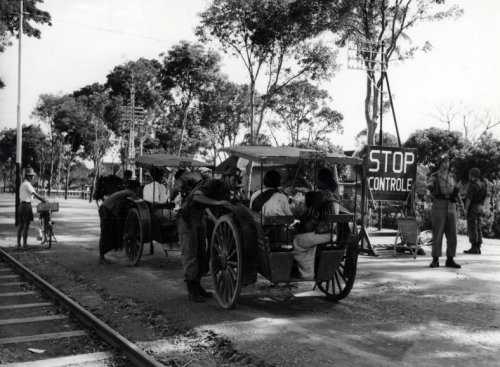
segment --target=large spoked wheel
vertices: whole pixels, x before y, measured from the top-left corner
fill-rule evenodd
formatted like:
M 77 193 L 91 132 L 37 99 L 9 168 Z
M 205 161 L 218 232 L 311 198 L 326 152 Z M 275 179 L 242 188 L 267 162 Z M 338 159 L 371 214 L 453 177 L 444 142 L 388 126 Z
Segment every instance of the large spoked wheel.
M 125 222 L 123 240 L 125 249 L 128 259 L 130 265 L 135 266 L 138 264 L 140 259 L 142 255 L 144 242 L 143 241 L 144 237 L 143 230 L 141 223 L 141 219 L 139 213 L 137 209 L 131 209 L 128 213 Z
M 241 290 L 242 280 L 242 248 L 239 231 L 230 215 L 224 215 L 217 220 L 211 237 L 210 256 L 210 268 L 215 292 L 215 296 L 220 306 L 225 309 L 230 309 L 234 307 L 238 299 Z
M 317 287 L 325 294 L 327 299 L 331 301 L 338 301 L 346 297 L 350 292 L 353 286 L 355 280 L 357 265 L 358 254 L 357 241 L 351 240 L 346 247 L 343 259 L 334 273 L 331 279 L 324 281 L 320 281 L 316 283 Z

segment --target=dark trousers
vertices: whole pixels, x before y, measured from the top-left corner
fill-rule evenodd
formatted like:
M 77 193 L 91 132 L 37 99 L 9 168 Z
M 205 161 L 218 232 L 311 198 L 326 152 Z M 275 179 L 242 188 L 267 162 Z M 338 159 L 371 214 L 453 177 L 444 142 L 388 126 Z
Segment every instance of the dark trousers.
M 431 216 L 432 222 L 433 241 L 432 250 L 432 257 L 440 257 L 442 254 L 442 247 L 443 235 L 446 235 L 447 245 L 446 257 L 454 257 L 456 253 L 457 240 L 456 219 L 457 221 L 456 212 L 456 204 L 447 200 L 435 199 L 433 203 Z
M 178 225 L 178 233 L 183 261 L 183 265 L 185 280 L 190 281 L 199 281 L 203 275 L 207 273 L 208 269 L 208 256 L 206 246 L 206 241 L 205 230 L 203 223 L 199 224 L 188 223 L 180 216 L 177 221 Z
M 467 219 L 467 228 L 469 240 L 473 248 L 474 247 L 480 248 L 482 243 L 481 220 L 481 216 L 476 212 L 471 210 L 468 214 Z

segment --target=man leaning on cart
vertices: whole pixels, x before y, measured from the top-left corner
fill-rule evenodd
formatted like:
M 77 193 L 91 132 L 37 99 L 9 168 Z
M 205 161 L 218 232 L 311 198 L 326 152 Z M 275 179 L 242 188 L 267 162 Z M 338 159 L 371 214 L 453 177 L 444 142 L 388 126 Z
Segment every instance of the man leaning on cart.
M 183 198 L 181 208 L 177 220 L 179 240 L 181 247 L 185 280 L 187 285 L 189 300 L 195 302 L 204 302 L 206 298 L 212 297 L 212 294 L 203 289 L 200 283 L 201 277 L 208 272 L 208 256 L 206 246 L 206 224 L 204 220 L 204 214 L 205 208 L 216 206 L 230 206 L 229 199 L 230 194 L 228 188 L 223 181 L 214 179 L 202 180 L 200 175 L 194 172 L 184 172 L 180 171 L 176 176 L 176 188 L 180 191 Z

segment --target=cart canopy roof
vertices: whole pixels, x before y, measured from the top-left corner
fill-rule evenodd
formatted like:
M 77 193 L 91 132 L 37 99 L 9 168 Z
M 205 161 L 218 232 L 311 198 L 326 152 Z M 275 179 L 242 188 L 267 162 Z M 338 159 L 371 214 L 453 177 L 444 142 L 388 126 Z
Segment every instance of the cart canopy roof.
M 212 167 L 212 164 L 207 163 L 199 161 L 189 157 L 179 157 L 174 155 L 163 153 L 158 153 L 154 154 L 151 154 L 139 156 L 136 160 L 136 165 L 140 167 L 147 168 L 156 167 L 160 168 L 165 167 Z
M 340 153 L 327 153 L 310 149 L 299 148 L 295 147 L 280 147 L 258 146 L 240 146 L 236 147 L 223 149 L 232 156 L 234 156 L 247 159 L 251 161 L 268 165 L 290 165 L 297 164 L 300 159 L 313 160 L 325 160 L 333 164 L 362 165 L 362 160 L 354 157 L 350 157 Z

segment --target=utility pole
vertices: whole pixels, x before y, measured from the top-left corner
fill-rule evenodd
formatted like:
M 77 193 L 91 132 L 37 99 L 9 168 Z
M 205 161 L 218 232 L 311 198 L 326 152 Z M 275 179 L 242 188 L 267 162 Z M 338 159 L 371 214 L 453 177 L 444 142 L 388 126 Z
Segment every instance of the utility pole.
M 131 108 L 129 138 L 128 152 L 128 156 L 129 162 L 128 167 L 132 172 L 132 179 L 136 179 L 135 170 L 135 86 L 134 77 L 132 73 L 132 81 L 130 98 Z
M 20 199 L 19 198 L 19 189 L 21 182 L 21 174 L 22 152 L 22 136 L 21 113 L 21 67 L 22 45 L 23 23 L 23 0 L 20 0 L 19 26 L 18 45 L 18 84 L 17 107 L 17 122 L 16 145 L 16 171 L 15 194 L 15 223 L 17 226 L 18 208 Z

